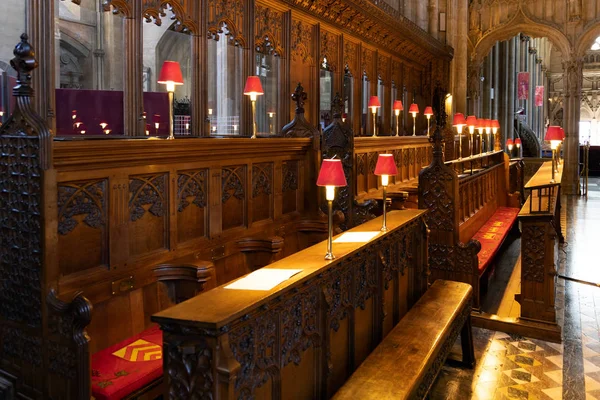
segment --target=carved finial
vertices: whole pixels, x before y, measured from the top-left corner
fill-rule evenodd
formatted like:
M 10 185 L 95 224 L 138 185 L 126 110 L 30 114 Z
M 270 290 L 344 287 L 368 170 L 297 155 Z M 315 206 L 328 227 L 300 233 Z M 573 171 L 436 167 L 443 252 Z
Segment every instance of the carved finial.
M 344 107 L 344 103 L 341 98 L 339 92 L 337 92 L 331 104 L 331 108 L 334 120 L 335 119 L 340 119 L 342 116 L 343 109 Z
M 33 90 L 30 85 L 31 83 L 31 71 L 35 69 L 38 65 L 33 48 L 29 43 L 27 34 L 23 33 L 21 36 L 21 42 L 17 44 L 13 52 L 15 56 L 10 63 L 13 68 L 17 71 L 17 86 L 14 87 L 13 92 L 13 96 L 27 96 L 31 97 L 33 94 Z
M 304 101 L 307 100 L 307 94 L 302 86 L 300 82 L 299 82 L 294 92 L 291 96 L 293 101 L 296 102 L 296 111 L 295 109 L 296 114 L 302 114 L 305 112 L 303 107 L 304 105 Z

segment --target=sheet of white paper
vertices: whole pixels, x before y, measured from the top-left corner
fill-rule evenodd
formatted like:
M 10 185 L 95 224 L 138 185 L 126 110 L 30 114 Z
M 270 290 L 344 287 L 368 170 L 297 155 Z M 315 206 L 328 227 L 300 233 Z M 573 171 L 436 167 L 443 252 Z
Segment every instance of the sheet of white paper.
M 264 268 L 255 271 L 225 287 L 225 289 L 250 290 L 270 290 L 276 286 L 302 271 L 302 269 L 284 269 Z
M 348 232 L 344 233 L 333 241 L 335 243 L 365 243 L 369 241 L 379 234 L 379 231 L 366 231 L 364 232 Z

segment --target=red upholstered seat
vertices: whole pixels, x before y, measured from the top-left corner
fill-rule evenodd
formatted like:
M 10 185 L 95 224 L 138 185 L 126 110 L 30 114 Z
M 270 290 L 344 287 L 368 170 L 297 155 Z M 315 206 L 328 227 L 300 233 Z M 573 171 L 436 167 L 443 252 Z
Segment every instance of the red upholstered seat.
M 484 272 L 497 252 L 510 230 L 515 221 L 520 210 L 519 208 L 499 207 L 496 211 L 472 238 L 477 239 L 481 244 L 481 249 L 478 255 L 478 267 L 480 276 Z
M 99 400 L 120 399 L 142 388 L 162 376 L 162 331 L 156 325 L 141 333 L 92 355 L 92 395 Z

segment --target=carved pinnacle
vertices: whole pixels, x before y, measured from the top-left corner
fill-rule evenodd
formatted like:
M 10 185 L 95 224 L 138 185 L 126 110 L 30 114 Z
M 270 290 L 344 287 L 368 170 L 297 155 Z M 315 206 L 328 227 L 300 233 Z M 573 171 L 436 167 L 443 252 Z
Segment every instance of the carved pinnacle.
M 16 46 L 13 52 L 15 57 L 10 61 L 11 66 L 17 71 L 17 86 L 14 87 L 13 92 L 13 96 L 24 96 L 33 97 L 33 90 L 30 85 L 31 83 L 31 77 L 30 72 L 35 69 L 38 65 L 32 46 L 28 43 L 28 35 L 24 32 L 21 36 L 21 41 Z
M 303 107 L 304 105 L 304 101 L 307 100 L 307 94 L 304 90 L 300 82 L 299 82 L 294 92 L 291 96 L 292 100 L 297 103 L 296 104 L 296 108 L 295 113 L 298 114 L 304 114 L 305 111 Z

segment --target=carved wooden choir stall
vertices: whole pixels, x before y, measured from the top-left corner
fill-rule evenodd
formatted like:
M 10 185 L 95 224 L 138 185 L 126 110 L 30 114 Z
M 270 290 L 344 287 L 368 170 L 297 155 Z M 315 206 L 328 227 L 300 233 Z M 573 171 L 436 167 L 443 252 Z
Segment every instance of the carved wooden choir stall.
M 520 192 L 509 193 L 509 159 L 503 151 L 496 151 L 459 160 L 444 162 L 441 131 L 436 130 L 433 139 L 433 162 L 419 173 L 419 208 L 429 209 L 426 219 L 430 230 L 429 247 L 429 262 L 431 273 L 431 280 L 442 279 L 454 280 L 471 284 L 474 290 L 474 308 L 479 308 L 480 286 L 484 285 L 495 255 L 515 222 L 520 208 Z
M 233 138 L 216 140 L 182 139 L 166 141 L 139 139 L 105 140 L 63 140 L 52 135 L 45 122 L 32 111 L 31 71 L 38 65 L 25 35 L 15 51 L 13 66 L 18 72 L 15 112 L 0 130 L 0 227 L 1 231 L 0 298 L 0 392 L 36 398 L 88 399 L 92 391 L 95 398 L 150 398 L 164 392 L 169 380 L 163 380 L 162 335 L 149 317 L 207 289 L 230 281 L 266 264 L 282 259 L 326 238 L 326 221 L 317 209 L 315 178 L 321 152 L 318 136 L 310 136 L 311 128 L 302 128 L 303 112 L 277 137 L 266 139 Z M 358 273 L 365 273 L 363 264 L 351 260 L 368 257 L 372 281 L 353 280 L 353 284 L 366 283 L 364 298 L 371 323 L 355 325 L 354 313 L 362 315 L 363 299 L 342 297 L 335 319 L 343 320 L 340 334 L 354 343 L 356 334 L 367 335 L 352 352 L 337 348 L 333 354 L 347 361 L 335 361 L 334 375 L 318 383 L 318 392 L 330 395 L 426 289 L 425 229 L 419 212 L 398 215 L 398 228 L 377 240 L 376 252 L 339 257 L 336 263 L 355 266 Z M 426 161 L 425 138 L 418 139 L 398 137 L 364 152 L 366 160 L 385 150 L 398 154 L 396 182 L 410 179 Z M 352 178 L 365 180 L 364 192 L 379 190 L 371 169 L 361 173 L 351 170 Z M 322 264 L 322 274 L 340 274 L 340 268 Z M 344 127 L 337 117 L 330 129 L 337 132 Z M 315 275 L 315 290 L 327 281 Z M 325 301 L 319 298 L 319 313 L 325 312 Z M 354 188 L 348 197 L 362 200 Z M 320 330 L 322 340 L 335 333 Z M 324 343 L 316 341 L 314 349 L 324 349 Z M 294 98 L 306 98 L 300 88 Z M 332 280 L 334 292 L 342 289 Z M 395 235 L 406 239 L 389 241 Z

